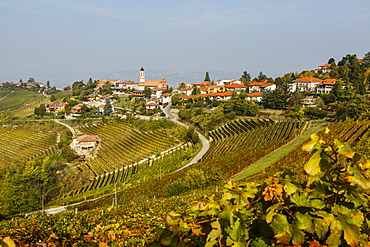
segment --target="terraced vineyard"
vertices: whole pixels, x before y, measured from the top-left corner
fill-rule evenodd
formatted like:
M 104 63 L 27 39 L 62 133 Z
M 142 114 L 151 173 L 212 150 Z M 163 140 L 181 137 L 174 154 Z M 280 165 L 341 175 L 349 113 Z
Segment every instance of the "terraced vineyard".
M 327 135 L 319 134 L 321 138 L 327 141 L 332 141 L 336 139 L 340 140 L 342 142 L 347 142 L 351 146 L 355 148 L 363 145 L 365 141 L 369 139 L 370 133 L 370 120 L 355 121 L 351 120 L 342 121 L 333 123 L 328 127 L 330 131 Z M 276 173 L 284 170 L 292 172 L 297 179 L 301 179 L 306 176 L 303 168 L 304 164 L 308 161 L 311 156 L 311 154 L 302 150 L 302 146 L 299 146 L 288 154 L 276 162 L 259 173 L 250 176 L 247 180 L 252 181 L 256 181 L 261 180 Z
M 80 127 L 80 132 L 91 134 L 98 135 L 100 142 L 97 148 L 95 156 L 85 161 L 79 166 L 84 170 L 91 171 L 94 175 L 94 179 L 88 184 L 70 192 L 63 196 L 64 198 L 87 192 L 118 183 L 123 183 L 127 181 L 135 174 L 147 168 L 149 170 L 144 173 L 142 178 L 150 175 L 154 178 L 160 174 L 154 175 L 151 167 L 162 167 L 158 169 L 163 169 L 162 174 L 165 174 L 179 168 L 179 163 L 180 165 L 186 155 L 186 150 L 191 147 L 187 144 L 182 146 L 176 139 L 167 134 L 166 129 L 158 129 L 154 131 L 142 132 L 134 128 L 126 122 L 120 121 L 116 121 L 105 124 L 101 123 L 97 124 L 92 124 Z
M 180 145 L 174 148 L 168 150 L 153 158 L 148 158 L 136 163 L 96 177 L 88 184 L 76 190 L 70 191 L 61 198 L 64 198 L 92 191 L 107 186 L 117 184 L 122 184 L 128 182 L 135 184 L 139 183 L 143 181 L 161 177 L 170 173 L 182 167 L 193 156 L 189 155 L 189 150 L 193 147 L 189 144 Z
M 281 121 L 277 122 L 270 120 L 248 119 L 240 119 L 231 122 L 213 131 L 208 135 L 214 140 L 210 149 L 203 158 L 203 160 L 200 165 L 212 169 L 219 169 L 221 174 L 224 174 L 225 179 L 231 176 L 245 167 L 277 148 L 287 143 L 299 134 L 305 126 L 304 122 L 298 121 Z
M 98 135 L 101 141 L 98 148 L 96 155 L 84 164 L 92 171 L 95 176 L 103 175 L 129 166 L 151 156 L 152 155 L 157 154 L 178 144 L 179 144 L 177 140 L 167 134 L 165 129 L 160 129 L 148 132 L 141 132 L 125 122 L 121 121 L 107 123 L 105 124 L 99 124 L 80 127 L 80 132 L 93 135 Z
M 49 155 L 55 152 L 57 148 L 57 135 L 55 132 L 39 131 L 23 128 L 0 128 L 0 166 L 6 166 L 12 163 L 18 163 L 25 160 L 30 159 L 42 154 Z

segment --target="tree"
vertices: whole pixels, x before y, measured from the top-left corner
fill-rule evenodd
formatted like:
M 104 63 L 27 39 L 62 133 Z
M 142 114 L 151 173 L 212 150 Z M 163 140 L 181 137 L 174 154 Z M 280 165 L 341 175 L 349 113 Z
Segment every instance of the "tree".
M 251 74 L 246 71 L 244 71 L 242 77 L 240 77 L 245 79 L 245 81 L 251 81 Z
M 191 94 L 192 95 L 199 95 L 200 93 L 200 89 L 199 88 L 195 86 L 195 88 L 194 86 Z
M 263 73 L 261 70 L 257 78 L 255 78 L 255 80 L 261 82 L 265 80 L 267 80 L 267 76 L 263 74 Z
M 150 88 L 149 87 L 145 87 L 144 90 L 144 96 L 145 98 L 150 99 L 151 97 L 152 92 Z
M 212 81 L 210 79 L 209 72 L 206 72 L 206 75 L 204 81 Z
M 288 95 L 282 93 L 278 90 L 271 91 L 269 90 L 265 90 L 263 96 L 262 94 L 261 104 L 266 108 L 277 109 L 281 109 L 286 107 Z
M 47 82 L 47 86 L 49 89 L 50 85 L 50 82 L 48 80 Z
M 113 112 L 113 108 L 111 104 L 109 99 L 106 99 L 106 101 L 104 107 L 104 115 L 111 115 Z
M 171 103 L 172 105 L 176 105 L 180 102 L 180 98 L 179 95 L 173 95 L 171 98 Z
M 53 95 L 51 95 L 50 100 L 52 102 L 56 101 L 56 97 L 53 93 Z
M 331 64 L 333 66 L 334 65 L 335 66 L 336 65 L 335 60 L 334 58 L 330 58 L 328 61 L 328 64 Z
M 34 78 L 29 78 L 27 82 L 30 83 L 31 83 L 35 82 Z

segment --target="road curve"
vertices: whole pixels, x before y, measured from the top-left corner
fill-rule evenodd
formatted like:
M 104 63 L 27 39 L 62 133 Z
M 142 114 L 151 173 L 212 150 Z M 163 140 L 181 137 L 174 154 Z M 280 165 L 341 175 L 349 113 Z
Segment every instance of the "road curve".
M 196 132 L 200 140 L 202 143 L 202 148 L 200 151 L 189 163 L 177 170 L 175 172 L 179 171 L 196 163 L 202 159 L 202 158 L 208 150 L 210 146 L 210 145 L 207 139 L 201 134 L 197 131 Z M 187 128 L 189 128 L 189 126 L 177 120 L 175 116 L 170 112 L 171 110 L 171 100 L 165 108 L 163 108 L 163 112 L 165 113 L 166 117 L 170 119 L 172 121 Z
M 76 136 L 76 131 L 70 126 L 65 123 L 62 122 L 58 119 L 54 119 L 55 122 L 60 124 L 66 127 L 71 131 L 73 136 Z

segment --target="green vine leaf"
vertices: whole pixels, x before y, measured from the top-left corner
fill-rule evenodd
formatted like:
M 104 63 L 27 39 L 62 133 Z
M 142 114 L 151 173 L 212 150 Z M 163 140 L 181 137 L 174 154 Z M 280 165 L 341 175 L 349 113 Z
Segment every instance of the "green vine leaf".
M 348 144 L 349 143 L 343 143 L 338 140 L 335 140 L 334 143 L 334 147 L 338 149 L 338 153 L 348 158 L 353 158 L 355 154 L 355 153 Z

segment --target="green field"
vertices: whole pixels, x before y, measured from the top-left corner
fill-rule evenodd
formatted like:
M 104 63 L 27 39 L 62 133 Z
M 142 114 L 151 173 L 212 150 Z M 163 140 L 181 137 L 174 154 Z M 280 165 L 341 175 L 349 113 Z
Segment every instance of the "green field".
M 41 97 L 41 95 L 34 92 L 29 91 L 17 90 L 11 91 L 13 90 L 8 90 L 0 89 L 0 112 L 5 111 L 9 109 L 15 109 L 20 107 L 29 102 Z

